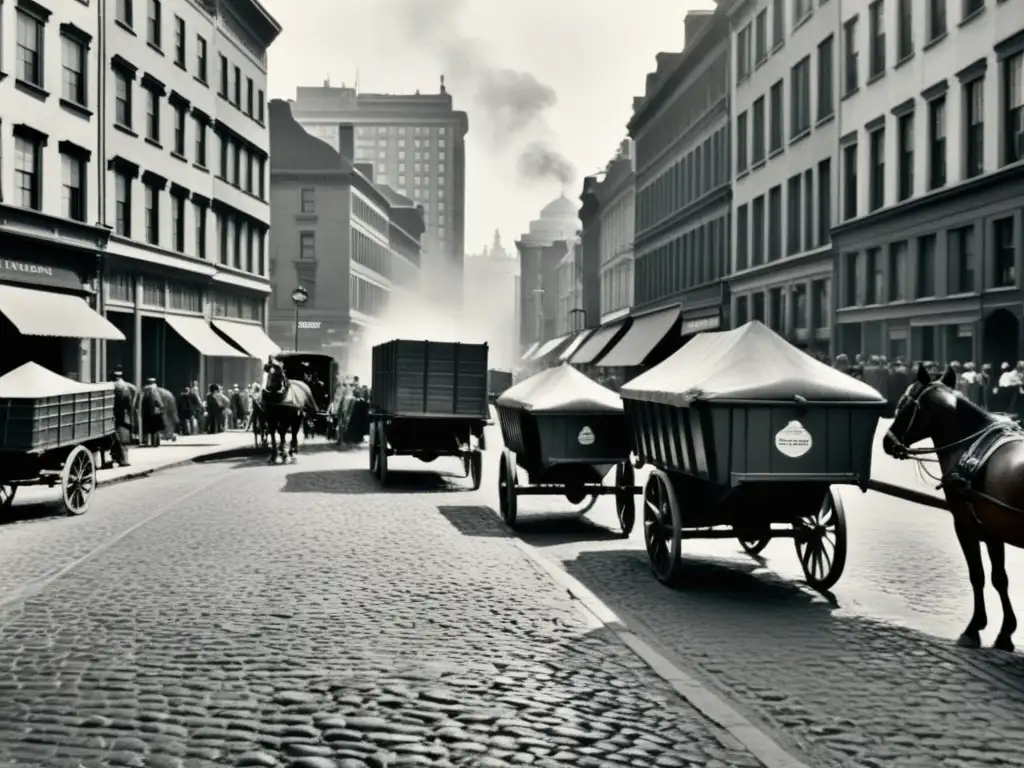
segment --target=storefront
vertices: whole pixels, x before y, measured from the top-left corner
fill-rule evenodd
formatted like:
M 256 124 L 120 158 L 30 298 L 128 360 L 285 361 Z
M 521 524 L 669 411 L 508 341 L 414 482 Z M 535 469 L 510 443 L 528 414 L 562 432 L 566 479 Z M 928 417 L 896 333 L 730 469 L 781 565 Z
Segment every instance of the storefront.
M 630 327 L 596 363 L 600 368 L 629 369 L 657 365 L 678 349 L 681 345 L 680 334 L 680 308 L 678 304 L 670 307 L 633 315 Z
M 693 289 L 683 294 L 680 334 L 685 340 L 700 332 L 713 332 L 728 327 L 727 317 L 729 307 L 728 286 L 724 281 Z
M 97 243 L 93 247 L 68 247 L 0 230 L 0 350 L 0 375 L 31 361 L 63 376 L 85 382 L 104 380 L 99 364 L 102 341 L 123 341 L 123 334 L 96 311 L 96 291 L 99 260 L 99 246 L 106 233 L 83 226 L 83 246 L 92 238 Z

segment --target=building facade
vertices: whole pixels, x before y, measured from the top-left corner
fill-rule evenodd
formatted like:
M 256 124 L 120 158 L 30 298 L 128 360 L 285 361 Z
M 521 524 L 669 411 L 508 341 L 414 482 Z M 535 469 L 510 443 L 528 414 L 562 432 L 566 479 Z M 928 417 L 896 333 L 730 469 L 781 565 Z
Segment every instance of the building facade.
M 410 201 L 384 185 L 373 184 L 372 167 L 354 163 L 355 128 L 349 124 L 338 127 L 337 150 L 306 132 L 292 116 L 288 101 L 270 101 L 271 162 L 270 183 L 272 222 L 269 251 L 270 278 L 272 289 L 269 310 L 269 332 L 274 341 L 283 348 L 330 352 L 345 367 L 360 335 L 386 311 L 393 291 L 418 289 L 419 276 L 419 243 L 424 231 L 422 212 Z M 307 301 L 297 308 L 291 294 L 300 287 L 306 291 Z
M 378 183 L 386 184 L 423 207 L 427 229 L 423 245 L 423 278 L 426 295 L 461 298 L 465 247 L 465 136 L 469 129 L 466 112 L 454 110 L 452 96 L 447 92 L 442 78 L 438 94 L 382 94 L 360 93 L 354 88 L 324 86 L 298 88 L 292 108 L 295 119 L 314 135 L 337 147 L 337 126 L 342 123 L 356 125 L 356 160 L 374 164 L 374 178 Z
M 734 326 L 756 318 L 804 349 L 827 353 L 831 338 L 832 276 L 833 255 L 829 230 L 834 219 L 836 178 L 834 157 L 838 138 L 837 111 L 842 109 L 837 92 L 836 64 L 839 54 L 838 19 L 842 3 L 784 2 L 780 0 L 738 0 L 727 5 L 732 53 L 730 87 L 733 110 L 733 262 L 730 283 Z
M 485 246 L 480 254 L 467 255 L 465 263 L 463 311 L 465 321 L 482 330 L 489 345 L 489 366 L 510 371 L 519 361 L 519 302 L 518 289 L 519 263 L 517 258 L 506 250 L 502 243 L 500 233 L 496 230 L 490 247 Z
M 1024 20 L 1019 3 L 992 0 L 954 3 L 909 3 L 887 0 L 856 7 L 846 3 L 835 30 L 842 102 L 839 112 L 839 215 L 832 236 L 837 255 L 834 274 L 837 296 L 835 351 L 948 362 L 953 360 L 1011 364 L 1022 356 L 1022 215 L 1024 211 Z
M 585 326 L 583 301 L 584 289 L 583 247 L 579 236 L 569 240 L 559 241 L 551 246 L 565 251 L 559 260 L 556 274 L 558 297 L 554 333 L 556 337 L 564 336 L 575 331 L 582 330 Z
M 610 322 L 628 313 L 634 302 L 634 246 L 636 190 L 633 143 L 627 139 L 622 143 L 616 156 L 606 165 L 604 179 L 594 181 L 590 192 L 594 199 L 597 228 L 599 232 L 598 256 L 599 264 L 599 315 L 594 325 Z M 589 193 L 585 185 L 584 196 Z
M 681 54 L 659 54 L 657 71 L 648 75 L 644 97 L 636 100 L 628 131 L 635 144 L 635 266 L 633 314 L 672 305 L 681 305 L 681 332 L 683 336 L 722 325 L 728 267 L 730 216 L 728 60 L 729 52 L 728 24 L 723 12 L 690 12 L 685 19 L 686 44 Z

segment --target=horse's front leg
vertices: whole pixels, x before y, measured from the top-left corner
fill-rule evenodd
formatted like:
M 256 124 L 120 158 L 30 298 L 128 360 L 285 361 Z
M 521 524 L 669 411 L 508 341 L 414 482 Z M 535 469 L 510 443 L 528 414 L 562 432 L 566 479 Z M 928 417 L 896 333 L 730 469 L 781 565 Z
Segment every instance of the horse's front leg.
M 276 432 L 272 425 L 268 425 L 268 432 L 270 448 L 269 464 L 273 465 L 276 464 L 277 459 L 277 455 Z
M 1009 582 L 1005 566 L 1005 544 L 1000 541 L 986 539 L 986 545 L 989 555 L 991 567 L 991 582 L 1000 599 L 1003 615 L 1003 622 L 993 647 L 999 650 L 1010 652 L 1014 651 L 1012 637 L 1017 628 L 1017 620 L 1011 604 L 1008 590 Z
M 297 461 L 298 445 L 298 435 L 301 422 L 295 424 L 291 432 L 290 451 L 290 457 L 293 462 Z
M 981 552 L 981 544 L 979 527 L 970 512 L 966 509 L 961 512 L 954 512 L 955 531 L 967 563 L 974 601 L 974 611 L 970 621 L 956 643 L 961 647 L 972 648 L 980 648 L 980 632 L 987 627 L 987 616 L 984 598 L 985 577 Z
M 278 433 L 279 443 L 279 454 L 282 464 L 287 463 L 287 446 L 288 428 L 286 423 L 281 426 L 281 427 Z

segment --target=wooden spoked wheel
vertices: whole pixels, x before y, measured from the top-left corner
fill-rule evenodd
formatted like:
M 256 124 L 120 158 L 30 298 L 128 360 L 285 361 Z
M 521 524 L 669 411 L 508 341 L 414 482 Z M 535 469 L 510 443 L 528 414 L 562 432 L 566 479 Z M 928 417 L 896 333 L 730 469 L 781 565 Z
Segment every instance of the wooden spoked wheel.
M 644 487 L 643 502 L 644 540 L 651 565 L 655 575 L 659 581 L 668 586 L 677 586 L 681 578 L 681 557 L 682 525 L 681 512 L 675 492 L 670 479 L 665 472 L 659 469 L 653 469 Z
M 389 461 L 387 435 L 387 431 L 384 423 L 378 423 L 376 432 L 377 450 L 378 459 L 377 464 L 377 474 L 382 485 L 387 484 L 389 470 L 388 465 Z
M 797 553 L 808 585 L 817 591 L 828 591 L 839 581 L 845 568 L 847 556 L 847 536 L 845 511 L 841 496 L 834 490 L 828 487 L 819 508 L 812 514 L 801 518 L 794 523 L 794 540 Z
M 465 459 L 467 466 L 467 475 L 471 481 L 471 486 L 474 491 L 480 488 L 482 480 L 482 453 L 479 451 L 472 451 Z
M 746 553 L 752 556 L 756 556 L 762 552 L 771 541 L 771 536 L 757 537 L 752 537 L 748 534 L 737 538 L 739 542 Z
M 498 483 L 500 512 L 503 520 L 509 528 L 515 529 L 518 509 L 516 462 L 512 453 L 506 449 L 502 455 L 499 468 L 499 479 Z
M 370 423 L 368 431 L 368 444 L 369 470 L 375 477 L 379 477 L 379 459 L 376 436 L 376 424 Z
M 63 501 L 68 512 L 73 515 L 81 515 L 88 510 L 96 484 L 96 474 L 94 458 L 91 451 L 82 446 L 76 446 L 70 453 L 63 466 L 61 481 Z
M 615 496 L 617 517 L 623 537 L 628 537 L 632 531 L 635 523 L 635 499 L 633 488 L 635 481 L 635 472 L 632 464 L 628 460 L 616 465 L 615 472 L 615 485 L 617 489 Z
M 0 483 L 0 512 L 7 512 L 13 504 L 17 489 L 17 486 L 9 484 Z

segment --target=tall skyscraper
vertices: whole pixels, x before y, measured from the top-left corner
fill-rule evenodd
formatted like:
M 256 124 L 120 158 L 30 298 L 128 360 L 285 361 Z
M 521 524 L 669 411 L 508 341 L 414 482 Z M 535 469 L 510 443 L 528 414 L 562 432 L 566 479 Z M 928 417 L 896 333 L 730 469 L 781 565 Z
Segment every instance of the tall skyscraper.
M 342 86 L 299 87 L 291 107 L 293 116 L 308 132 L 337 147 L 339 123 L 356 125 L 356 161 L 374 164 L 374 181 L 391 187 L 423 207 L 426 230 L 423 243 L 421 280 L 428 296 L 449 300 L 463 295 L 465 211 L 465 136 L 468 130 L 468 119 L 465 112 L 454 110 L 452 96 L 447 92 L 442 76 L 438 94 L 383 94 L 361 93 L 354 88 Z

